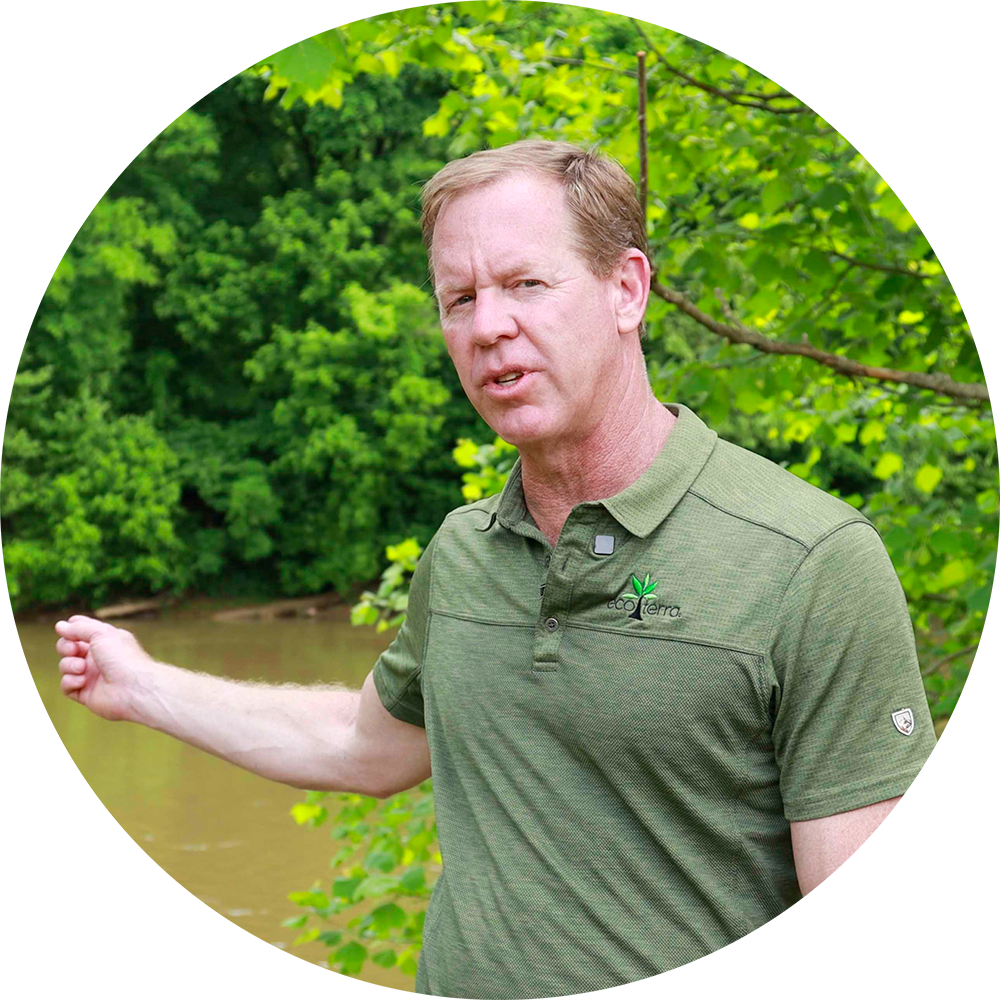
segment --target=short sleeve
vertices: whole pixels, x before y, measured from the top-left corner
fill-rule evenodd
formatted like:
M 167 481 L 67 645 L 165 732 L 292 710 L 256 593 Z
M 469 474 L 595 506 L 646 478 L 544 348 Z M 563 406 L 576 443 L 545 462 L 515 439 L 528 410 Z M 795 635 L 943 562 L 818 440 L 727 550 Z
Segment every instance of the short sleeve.
M 789 581 L 777 612 L 771 648 L 777 706 L 772 731 L 785 815 L 789 821 L 812 819 L 854 809 L 903 794 L 935 746 L 935 736 L 917 661 L 913 632 L 902 587 L 876 529 L 860 520 L 835 529 L 806 553 Z
M 424 727 L 424 709 L 421 682 L 421 676 L 428 627 L 432 562 L 436 535 L 422 553 L 410 583 L 407 616 L 390 646 L 378 659 L 373 670 L 373 681 L 381 702 L 388 712 L 396 718 L 414 725 Z

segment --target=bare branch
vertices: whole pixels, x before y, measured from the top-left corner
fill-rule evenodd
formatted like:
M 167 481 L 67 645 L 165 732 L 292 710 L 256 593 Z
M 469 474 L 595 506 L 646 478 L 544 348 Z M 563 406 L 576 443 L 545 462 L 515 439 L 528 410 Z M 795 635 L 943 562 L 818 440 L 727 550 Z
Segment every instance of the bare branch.
M 626 69 L 610 64 L 597 63 L 577 58 L 546 55 L 543 61 L 556 65 L 569 65 L 597 69 L 637 79 L 639 74 L 635 71 Z
M 979 643 L 975 643 L 962 649 L 943 657 L 921 671 L 921 676 L 925 677 L 936 672 L 949 663 L 955 660 L 974 652 L 978 649 Z
M 921 280 L 929 280 L 937 276 L 922 274 L 918 271 L 913 271 L 899 266 L 880 264 L 851 257 L 845 254 L 826 248 L 814 246 L 810 244 L 793 241 L 789 241 L 787 245 L 812 250 L 841 259 L 854 266 L 872 270 L 914 278 Z
M 811 113 L 811 109 L 802 104 L 789 108 L 778 108 L 764 102 L 782 98 L 791 98 L 795 96 L 784 92 L 772 95 L 723 90 L 698 80 L 669 63 L 634 18 L 629 18 L 648 46 L 657 56 L 664 69 L 686 82 L 690 85 L 721 98 L 736 106 L 754 108 L 777 114 Z M 746 97 L 760 98 L 760 100 L 740 100 Z
M 645 51 L 641 51 L 637 53 L 638 71 L 638 117 L 640 172 L 640 201 L 644 222 L 647 214 L 648 192 L 648 152 L 647 129 L 647 108 L 646 57 Z
M 941 373 L 936 374 L 905 371 L 876 366 L 865 365 L 845 357 L 820 350 L 807 343 L 797 343 L 774 340 L 744 325 L 729 315 L 729 324 L 722 323 L 705 313 L 682 294 L 654 280 L 651 285 L 651 290 L 711 331 L 736 344 L 746 344 L 766 353 L 804 356 L 847 376 L 867 378 L 916 386 L 959 400 L 990 401 L 985 383 L 960 383 Z M 716 296 L 723 299 L 721 290 L 716 289 Z M 728 305 L 724 305 L 724 311 L 728 311 Z
M 847 267 L 836 277 L 833 283 L 822 298 L 814 303 L 805 313 L 796 319 L 791 319 L 787 324 L 787 330 L 790 334 L 802 323 L 815 319 L 834 305 L 833 299 L 843 281 L 856 265 L 850 262 Z

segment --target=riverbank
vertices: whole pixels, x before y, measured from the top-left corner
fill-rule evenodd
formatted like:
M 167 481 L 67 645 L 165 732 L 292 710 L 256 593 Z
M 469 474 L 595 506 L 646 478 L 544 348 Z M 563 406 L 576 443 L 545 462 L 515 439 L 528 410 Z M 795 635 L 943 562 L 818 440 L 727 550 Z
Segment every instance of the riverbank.
M 346 599 L 335 592 L 297 597 L 263 597 L 255 599 L 243 596 L 225 597 L 193 593 L 155 597 L 124 597 L 95 606 L 81 602 L 66 605 L 38 606 L 20 611 L 14 617 L 16 625 L 52 623 L 76 615 L 85 615 L 128 627 L 128 621 L 154 620 L 158 619 L 175 621 L 209 618 L 220 621 L 267 621 L 279 619 L 319 619 L 335 621 L 349 621 L 351 607 L 358 601 L 363 591 L 377 589 L 378 581 L 356 586 Z

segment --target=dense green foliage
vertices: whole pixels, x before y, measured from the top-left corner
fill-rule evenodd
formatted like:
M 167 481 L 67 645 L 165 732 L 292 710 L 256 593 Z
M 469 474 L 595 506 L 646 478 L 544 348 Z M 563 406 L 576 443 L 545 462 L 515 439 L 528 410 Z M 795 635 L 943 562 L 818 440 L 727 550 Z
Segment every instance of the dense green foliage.
M 446 138 L 450 157 L 532 136 L 598 143 L 640 177 L 635 52 L 648 51 L 649 147 L 648 224 L 658 288 L 649 308 L 648 368 L 658 397 L 683 401 L 704 417 L 720 435 L 773 460 L 859 509 L 879 528 L 907 596 L 932 715 L 943 719 L 954 702 L 967 655 L 978 640 L 989 588 L 1000 582 L 995 423 L 988 422 L 970 364 L 972 345 L 936 262 L 919 259 L 904 222 L 879 204 L 883 186 L 835 134 L 771 83 L 731 60 L 701 52 L 683 38 L 648 37 L 624 19 L 594 17 L 577 9 L 463 0 L 453 8 L 409 13 L 391 22 L 357 25 L 328 46 L 316 43 L 267 68 L 270 98 L 337 102 L 353 71 L 394 73 L 412 61 L 450 70 L 452 88 L 424 123 L 425 135 Z M 315 924 L 298 939 L 330 945 L 329 962 L 356 973 L 368 958 L 414 973 L 423 912 L 385 919 L 385 900 L 406 899 L 403 879 L 418 880 L 423 896 L 426 828 L 413 818 L 428 814 L 429 784 L 384 803 L 349 795 L 331 835 L 344 844 L 333 866 L 357 853 L 329 896 L 291 895 L 307 911 L 290 922 L 305 927 L 310 914 L 323 920 L 359 903 L 380 903 L 376 911 L 353 916 L 343 931 L 324 936 Z M 421 550 L 414 537 L 393 549 L 379 591 L 365 594 L 353 613 L 355 622 L 390 627 L 405 617 L 407 581 Z M 497 492 L 511 460 L 501 441 L 479 448 L 469 441 L 455 450 L 467 501 Z M 324 792 L 296 806 L 296 821 L 318 827 L 328 818 Z M 839 357 L 860 363 L 864 370 L 837 370 Z
M 248 75 L 228 82 L 174 122 L 123 172 L 83 225 L 47 289 L 20 361 L 5 438 L 2 497 L 4 560 L 14 608 L 197 587 L 208 592 L 291 594 L 350 588 L 377 575 L 386 544 L 412 533 L 425 542 L 450 506 L 447 452 L 459 435 L 482 432 L 459 387 L 437 330 L 435 309 L 427 293 L 418 222 L 418 186 L 444 162 L 442 144 L 422 137 L 420 123 L 447 90 L 441 72 L 411 65 L 398 77 L 357 78 L 338 110 L 324 104 L 286 109 L 262 99 L 266 84 Z
M 722 435 L 764 454 L 861 509 L 880 528 L 909 598 L 936 715 L 950 713 L 981 630 L 993 579 L 997 544 L 997 471 L 995 430 L 981 366 L 961 306 L 929 243 L 895 194 L 844 137 L 775 83 L 712 48 L 662 28 L 582 8 L 491 1 L 408 9 L 333 29 L 275 54 L 254 68 L 286 106 L 342 102 L 359 74 L 397 76 L 412 65 L 437 67 L 446 77 L 445 91 L 422 126 L 425 137 L 446 140 L 448 157 L 530 135 L 598 143 L 640 174 L 636 51 L 647 51 L 648 219 L 656 276 L 650 308 L 647 353 L 653 386 L 663 398 L 679 398 L 697 409 Z

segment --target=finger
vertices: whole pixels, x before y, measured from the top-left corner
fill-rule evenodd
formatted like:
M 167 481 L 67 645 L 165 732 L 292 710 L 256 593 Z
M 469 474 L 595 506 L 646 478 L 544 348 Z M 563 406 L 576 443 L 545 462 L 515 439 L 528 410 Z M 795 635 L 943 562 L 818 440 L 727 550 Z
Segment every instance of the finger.
M 86 659 L 78 657 L 68 656 L 60 660 L 59 665 L 59 671 L 63 674 L 83 674 L 86 670 Z
M 56 644 L 56 650 L 61 656 L 80 657 L 85 657 L 89 648 L 89 644 L 68 639 L 60 638 Z
M 86 679 L 83 675 L 77 674 L 65 674 L 61 677 L 60 684 L 62 692 L 67 695 L 78 692 L 85 685 Z
M 76 641 L 82 641 L 91 642 L 96 635 L 113 630 L 114 626 L 83 616 L 74 616 L 67 621 L 60 621 L 55 624 L 55 630 L 61 637 Z

